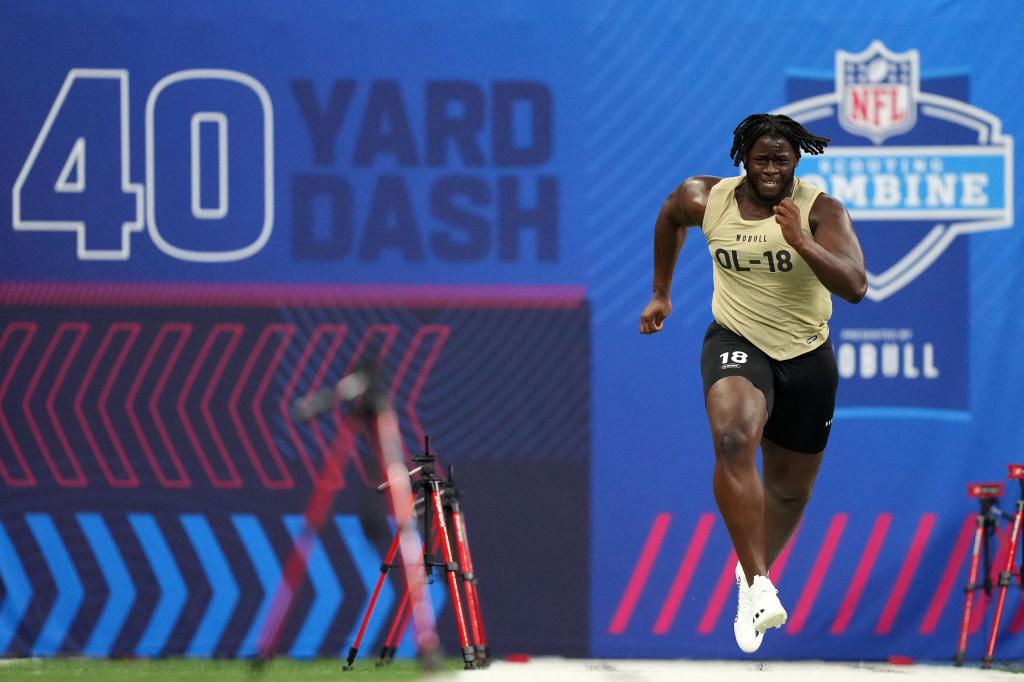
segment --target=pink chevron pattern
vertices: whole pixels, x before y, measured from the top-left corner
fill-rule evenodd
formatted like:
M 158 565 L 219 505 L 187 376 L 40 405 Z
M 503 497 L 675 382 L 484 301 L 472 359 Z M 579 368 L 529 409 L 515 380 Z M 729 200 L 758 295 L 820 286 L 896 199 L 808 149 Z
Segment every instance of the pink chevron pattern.
M 267 393 L 270 382 L 280 366 L 282 357 L 290 344 L 295 334 L 295 327 L 291 325 L 270 325 L 264 331 L 261 340 L 271 334 L 280 333 L 282 337 L 271 361 L 267 366 L 251 404 L 252 415 L 270 451 L 271 456 L 281 475 L 282 480 L 281 487 L 290 487 L 294 484 L 292 477 L 282 459 L 279 449 L 266 421 L 265 413 L 261 408 Z M 284 481 L 289 482 L 285 486 Z
M 726 602 L 733 593 L 732 591 L 735 584 L 735 566 L 738 558 L 734 550 L 728 554 L 721 570 L 711 597 L 699 622 L 697 630 L 699 634 L 710 634 L 715 627 Z
M 123 331 L 127 334 L 127 338 L 111 369 L 100 395 L 98 402 L 98 410 L 106 432 L 111 441 L 112 446 L 128 477 L 126 481 L 132 483 L 131 488 L 138 484 L 137 476 L 131 465 L 125 448 L 112 421 L 108 407 L 110 395 L 124 365 L 126 359 L 133 347 L 141 331 L 140 325 L 136 323 L 120 322 L 112 325 L 109 331 L 110 336 Z
M 209 332 L 186 378 L 176 406 L 177 412 L 188 439 L 209 481 L 217 489 L 234 489 L 242 487 L 242 479 L 225 445 L 223 437 L 218 429 L 210 409 L 213 395 L 219 384 L 227 364 L 244 333 L 244 326 L 232 323 L 219 323 Z M 219 338 L 228 334 L 228 339 L 208 381 L 199 403 L 200 412 L 213 442 L 225 474 L 219 473 L 213 465 L 196 431 L 196 427 L 188 413 L 191 393 L 198 377 Z
M 834 515 L 826 531 L 825 538 L 817 555 L 810 575 L 805 584 L 785 631 L 788 635 L 796 635 L 802 630 L 807 621 L 829 569 L 835 552 L 845 529 L 848 518 L 848 514 L 841 512 Z
M 955 582 L 960 569 L 964 563 L 974 533 L 976 515 L 970 513 L 964 520 L 955 545 L 944 570 L 938 586 L 919 629 L 919 633 L 923 635 L 932 634 L 937 626 L 950 597 Z
M 368 327 L 343 372 L 343 376 L 352 373 L 359 363 L 364 361 L 379 337 L 379 347 L 373 361 L 379 364 L 384 364 L 398 335 L 398 326 L 393 324 L 373 324 Z M 358 455 L 352 435 L 346 427 L 339 408 L 335 407 L 333 414 L 334 426 L 336 435 L 334 440 L 329 446 L 323 443 L 322 433 L 317 425 L 314 432 L 325 453 L 329 448 L 340 449 L 343 454 L 348 453 L 345 461 L 351 461 L 365 484 L 370 485 L 370 475 L 366 472 L 362 459 Z
M 151 396 L 149 410 L 151 414 L 155 413 L 156 400 L 163 389 L 169 369 L 175 364 L 185 341 L 191 332 L 191 326 L 183 323 L 166 323 L 161 327 L 156 339 L 148 350 L 138 373 L 129 391 L 126 406 L 126 411 L 137 439 L 160 485 L 166 488 L 187 488 L 191 486 L 191 482 L 173 445 L 166 449 L 174 475 L 170 477 L 160 462 L 147 437 L 135 408 L 138 396 L 144 384 L 149 385 L 148 376 L 157 354 L 161 350 L 165 340 L 170 334 L 178 334 L 178 339 L 171 351 L 170 358 L 159 375 L 156 383 L 157 389 Z M 161 440 L 167 448 L 169 441 L 163 422 L 154 414 L 157 429 Z
M 290 414 L 290 408 L 293 402 L 297 385 L 310 361 L 312 354 L 319 348 L 324 337 L 331 335 L 327 350 L 322 354 L 322 358 L 313 383 L 314 389 L 321 385 L 325 372 L 336 355 L 348 331 L 347 325 L 323 324 L 317 326 L 311 338 L 307 343 L 289 378 L 288 384 L 282 395 L 278 408 L 288 431 L 289 436 L 310 478 L 319 485 L 325 485 L 332 489 L 336 490 L 344 487 L 345 483 L 341 468 L 334 457 L 328 457 L 327 462 L 326 474 L 322 476 L 314 463 L 313 458 L 308 451 Z M 325 445 L 319 450 L 326 456 L 329 451 Z M 319 425 L 316 431 L 319 435 Z
M 1018 605 L 1014 613 L 1010 623 L 1009 632 L 1013 634 L 1016 634 L 1020 632 L 1024 629 L 1024 599 Z
M 419 350 L 420 346 L 428 336 L 433 336 L 434 340 L 414 382 L 404 410 L 414 433 L 414 442 L 417 446 L 423 442 L 424 431 L 415 411 L 422 390 L 435 362 L 450 334 L 450 329 L 444 325 L 424 325 L 417 332 L 411 343 L 393 380 L 391 391 L 393 401 L 413 359 Z
M 106 408 L 106 399 L 123 366 L 125 357 L 134 343 L 139 331 L 138 325 L 127 323 L 114 323 L 109 327 L 102 340 L 98 349 L 90 361 L 74 400 L 74 411 L 89 448 L 108 484 L 116 488 L 138 488 L 139 480 L 129 461 L 115 430 L 111 427 L 109 413 Z M 87 392 L 99 367 L 107 367 L 103 363 L 109 348 L 117 336 L 124 336 L 124 341 L 120 352 L 114 362 L 97 402 L 97 409 L 118 460 L 123 474 L 119 476 L 112 470 L 105 454 L 99 444 L 83 406 Z
M 292 489 L 296 483 L 284 463 L 264 418 L 260 405 L 267 391 L 269 382 L 280 364 L 282 356 L 295 333 L 294 325 L 272 324 L 264 328 L 254 348 L 250 354 L 232 392 L 229 404 L 229 410 L 238 435 L 242 441 L 244 449 L 263 485 L 270 489 Z M 264 350 L 273 335 L 280 336 L 277 347 L 260 380 L 254 397 L 250 405 L 251 413 L 269 451 L 269 455 L 277 474 L 274 478 L 268 473 L 241 418 L 238 406 L 242 392 L 255 368 L 256 361 L 262 357 Z
M 796 527 L 786 545 L 777 557 L 770 568 L 770 576 L 775 584 L 780 584 L 790 557 L 796 544 L 804 522 L 801 520 Z
M 831 634 L 835 635 L 844 634 L 852 618 L 881 549 L 892 520 L 892 513 L 883 513 L 877 517 L 866 547 L 841 605 L 838 613 L 830 628 Z
M 586 296 L 586 288 L 580 285 L 448 285 L 352 284 L 331 285 L 313 284 L 258 284 L 135 282 L 33 282 L 0 282 L 0 301 L 7 305 L 52 305 L 140 307 L 242 307 L 321 306 L 325 304 L 357 308 L 380 307 L 451 307 L 497 309 L 576 309 Z
M 698 520 L 691 540 L 681 560 L 666 598 L 656 619 L 652 630 L 654 634 L 663 635 L 669 631 L 681 605 L 712 530 L 716 515 L 709 512 L 701 515 Z
M 49 480 L 62 487 L 83 487 L 97 483 L 121 489 L 139 488 L 151 480 L 166 490 L 190 489 L 199 479 L 218 489 L 237 489 L 254 484 L 271 489 L 293 489 L 298 474 L 317 484 L 344 488 L 348 469 L 366 484 L 377 476 L 369 472 L 337 407 L 329 421 L 295 425 L 288 409 L 296 397 L 336 379 L 339 356 L 344 356 L 347 373 L 366 357 L 398 368 L 389 391 L 411 435 L 419 441 L 425 431 L 417 413 L 430 376 L 452 331 L 448 325 L 428 324 L 411 328 L 407 345 L 399 344 L 400 330 L 397 324 L 372 323 L 357 331 L 344 324 L 321 324 L 301 336 L 294 324 L 273 323 L 254 326 L 224 321 L 200 328 L 195 322 L 169 321 L 154 325 L 123 319 L 100 325 L 73 321 L 59 322 L 47 329 L 32 321 L 8 323 L 0 332 L 0 350 L 6 363 L 0 370 L 0 477 L 7 487 L 32 487 L 40 484 L 31 457 L 45 464 Z M 337 464 L 321 475 L 318 458 L 326 456 Z M 12 387 L 21 382 L 26 388 L 15 399 Z M 350 337 L 356 349 L 350 353 L 343 348 Z
M 974 515 L 964 518 L 941 574 L 919 572 L 924 553 L 933 541 L 932 534 L 939 516 L 932 512 L 921 514 L 909 543 L 902 548 L 903 560 L 882 607 L 881 617 L 876 611 L 858 616 L 858 605 L 882 553 L 897 554 L 902 550 L 891 546 L 890 530 L 895 515 L 889 511 L 875 515 L 869 532 L 858 539 L 858 561 L 846 584 L 830 584 L 830 590 L 843 595 L 839 603 L 822 604 L 819 595 L 825 580 L 834 580 L 831 572 L 838 548 L 855 541 L 846 532 L 852 513 L 840 512 L 833 515 L 817 547 L 803 549 L 814 557 L 801 585 L 792 575 L 783 589 L 791 599 L 796 595 L 784 633 L 797 634 L 807 628 L 813 614 L 816 622 L 826 621 L 831 636 L 843 636 L 860 617 L 862 630 L 874 629 L 877 634 L 886 635 L 902 612 L 911 581 L 935 581 L 934 597 L 921 614 L 904 614 L 906 618 L 921 619 L 920 635 L 932 635 L 950 600 L 963 592 L 953 589 L 965 575 L 968 551 L 974 528 Z M 669 632 L 698 569 L 703 576 L 712 569 L 714 582 L 704 587 L 694 630 L 699 635 L 712 635 L 720 624 L 722 611 L 732 594 L 736 556 L 730 545 L 727 552 L 708 556 L 705 550 L 715 533 L 725 533 L 724 528 L 714 529 L 715 512 L 701 513 L 687 540 L 671 583 L 652 589 L 650 577 L 658 562 L 679 554 L 664 546 L 671 513 L 657 513 L 638 556 L 631 559 L 635 564 L 629 581 L 606 631 L 614 636 L 629 635 L 631 618 L 642 602 L 658 613 L 652 632 L 659 635 Z M 800 532 L 799 526 L 771 569 L 773 580 L 777 586 Z M 1006 530 L 999 532 L 993 565 L 993 581 L 1006 560 L 1008 542 Z M 971 620 L 972 634 L 983 625 L 988 600 L 979 596 Z M 1024 599 L 1016 607 L 1007 626 L 1010 633 L 1024 630 Z M 877 618 L 877 622 L 862 622 L 866 618 Z
M 15 322 L 7 325 L 0 339 L 0 353 L 4 350 L 13 335 L 20 333 L 25 335 L 0 381 L 0 427 L 11 448 L 11 452 L 21 472 L 19 476 L 15 476 L 0 457 L 0 473 L 6 485 L 14 487 L 31 487 L 36 485 L 37 481 L 25 458 L 24 453 L 15 436 L 4 407 L 4 399 L 8 393 L 14 377 L 39 326 L 31 322 Z
M 655 518 L 622 598 L 607 631 L 617 636 L 625 631 L 633 612 L 650 574 L 651 569 L 660 551 L 666 533 L 671 522 L 671 513 L 660 513 Z
M 996 532 L 997 545 L 989 576 L 992 584 L 997 586 L 999 573 L 1005 563 L 1010 544 L 1009 529 L 1004 527 Z M 986 620 L 987 610 L 992 598 L 996 593 L 989 595 L 983 591 L 976 599 L 971 615 L 969 630 L 969 634 L 974 635 L 980 631 Z M 981 581 L 981 574 L 977 580 Z
M 65 323 L 60 324 L 48 344 L 26 390 L 22 403 L 22 408 L 34 439 L 56 482 L 62 487 L 84 487 L 89 484 L 79 463 L 73 452 L 66 451 L 67 465 L 74 472 L 70 476 L 65 473 L 51 451 L 32 412 L 32 401 L 51 359 L 68 331 L 77 334 L 72 344 L 72 349 L 66 356 L 51 387 L 46 403 L 47 413 L 53 423 L 55 419 L 52 406 L 52 398 L 63 382 L 69 367 L 88 328 L 84 323 Z M 63 439 L 62 431 L 58 437 Z
M 885 608 L 875 628 L 876 634 L 886 634 L 890 632 L 918 567 L 932 528 L 935 522 L 935 514 L 924 514 L 921 519 L 912 541 Z
M 169 358 L 164 364 L 148 403 L 148 408 L 161 441 L 170 457 L 174 467 L 179 473 L 180 487 L 189 487 L 191 483 L 188 475 L 185 470 L 178 452 L 163 420 L 159 408 L 160 399 L 165 391 L 168 380 L 192 332 L 192 324 L 166 325 L 161 331 L 162 336 L 166 330 L 179 332 L 179 336 L 172 349 Z
M 72 467 L 78 474 L 76 485 L 87 485 L 87 481 L 72 447 L 62 426 L 55 405 L 58 394 L 62 388 L 67 377 L 68 371 L 79 351 L 83 341 L 88 333 L 90 325 L 86 323 L 68 323 L 67 328 L 75 331 L 76 335 L 70 348 L 67 352 L 48 394 L 45 403 L 46 411 L 52 426 L 66 456 Z

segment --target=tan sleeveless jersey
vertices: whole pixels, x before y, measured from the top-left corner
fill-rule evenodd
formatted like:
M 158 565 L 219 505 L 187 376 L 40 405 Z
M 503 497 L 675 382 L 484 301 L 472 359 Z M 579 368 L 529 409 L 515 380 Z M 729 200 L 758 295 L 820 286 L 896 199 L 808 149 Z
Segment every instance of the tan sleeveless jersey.
M 713 262 L 713 284 L 712 312 L 719 324 L 747 339 L 773 359 L 786 360 L 810 351 L 824 343 L 829 335 L 828 323 L 832 310 L 831 295 L 806 262 L 785 240 L 774 215 L 762 220 L 746 220 L 740 217 L 734 191 L 744 182 L 745 176 L 721 179 L 710 191 L 702 228 Z M 810 234 L 809 213 L 814 201 L 822 190 L 796 178 L 792 198 L 799 208 L 803 232 Z

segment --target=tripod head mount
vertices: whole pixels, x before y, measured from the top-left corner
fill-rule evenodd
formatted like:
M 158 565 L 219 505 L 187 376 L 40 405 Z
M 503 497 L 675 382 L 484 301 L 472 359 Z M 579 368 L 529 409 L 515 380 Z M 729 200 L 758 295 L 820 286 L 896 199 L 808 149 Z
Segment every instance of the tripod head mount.
M 1009 464 L 1008 467 L 1008 478 L 1017 480 L 1020 486 L 1020 496 L 1021 500 L 1020 504 L 1024 504 L 1024 464 Z
M 412 459 L 413 463 L 417 466 L 409 470 L 409 475 L 414 476 L 420 473 L 420 483 L 424 485 L 429 485 L 431 480 L 441 480 L 434 475 L 435 470 L 434 466 L 437 462 L 437 456 L 430 452 L 430 436 L 428 435 L 423 437 L 423 452 L 418 455 L 413 455 Z M 377 486 L 377 493 L 383 493 L 391 483 L 387 481 L 385 481 Z
M 411 456 L 411 461 L 419 466 L 422 475 L 426 477 L 433 477 L 435 473 L 436 455 L 430 451 L 430 446 L 429 435 L 424 435 L 424 452 Z
M 424 452 L 411 457 L 411 461 L 418 466 L 408 471 L 409 477 L 420 474 L 420 484 L 427 486 L 433 480 L 439 480 L 435 475 L 435 470 L 436 458 L 435 454 L 430 452 L 429 443 L 429 436 L 425 436 L 425 448 Z M 382 493 L 390 486 L 390 481 L 384 481 L 376 487 L 377 492 Z
M 1005 493 L 1004 484 L 1001 482 L 983 482 L 979 483 L 967 483 L 967 490 L 968 497 L 979 499 L 996 498 L 1003 496 Z
M 979 500 L 980 506 L 980 517 L 983 517 L 987 535 L 993 533 L 998 520 L 1005 517 L 998 504 L 1000 498 L 1005 492 L 1003 482 L 967 483 L 968 496 Z

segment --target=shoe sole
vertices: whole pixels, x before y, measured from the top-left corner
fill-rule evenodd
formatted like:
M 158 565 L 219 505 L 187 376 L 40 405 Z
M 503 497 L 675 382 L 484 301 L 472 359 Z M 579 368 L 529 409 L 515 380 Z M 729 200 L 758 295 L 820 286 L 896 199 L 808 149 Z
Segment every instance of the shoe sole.
M 736 642 L 738 649 L 744 653 L 749 654 L 755 653 L 761 646 L 763 642 L 764 638 L 763 633 L 757 639 L 755 644 L 751 648 L 746 648 L 740 644 L 738 640 Z
M 780 612 L 766 617 L 758 622 L 754 627 L 754 630 L 762 634 L 767 630 L 773 628 L 778 628 L 785 624 L 788 615 L 784 612 Z

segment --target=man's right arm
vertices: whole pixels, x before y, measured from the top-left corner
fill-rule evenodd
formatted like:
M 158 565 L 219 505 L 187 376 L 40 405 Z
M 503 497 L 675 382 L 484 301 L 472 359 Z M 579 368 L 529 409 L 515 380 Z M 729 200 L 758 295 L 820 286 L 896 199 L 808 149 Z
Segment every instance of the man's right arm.
M 694 176 L 686 180 L 669 195 L 661 208 L 655 224 L 654 235 L 654 269 L 652 298 L 641 315 L 640 333 L 650 334 L 661 331 L 664 319 L 671 313 L 670 293 L 675 266 L 686 235 L 686 228 L 701 224 L 710 190 L 720 179 L 716 177 L 704 176 Z

